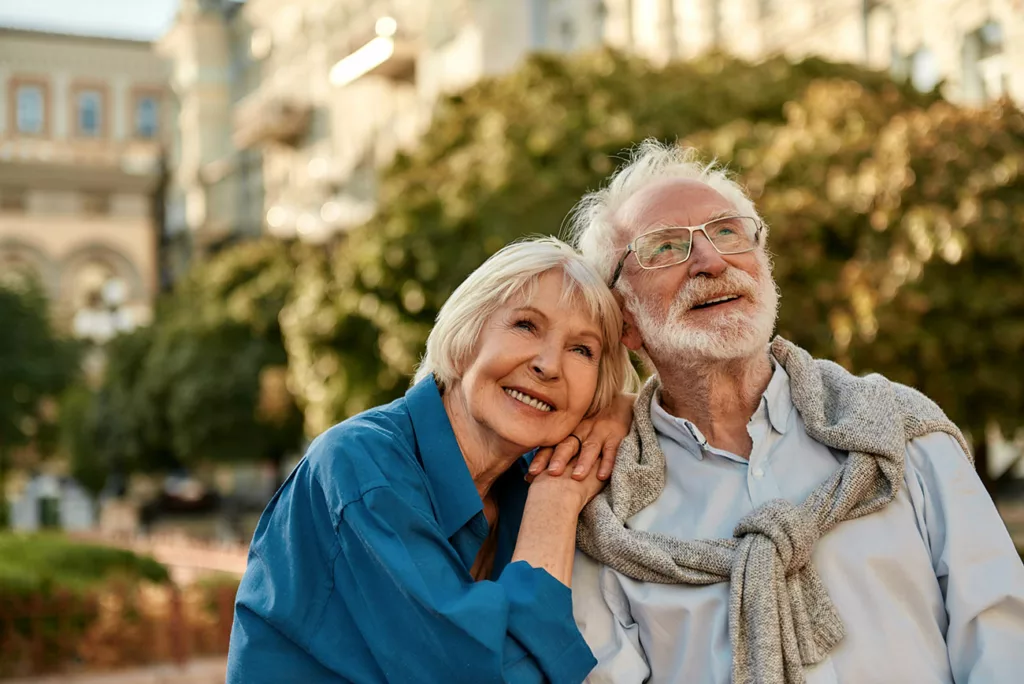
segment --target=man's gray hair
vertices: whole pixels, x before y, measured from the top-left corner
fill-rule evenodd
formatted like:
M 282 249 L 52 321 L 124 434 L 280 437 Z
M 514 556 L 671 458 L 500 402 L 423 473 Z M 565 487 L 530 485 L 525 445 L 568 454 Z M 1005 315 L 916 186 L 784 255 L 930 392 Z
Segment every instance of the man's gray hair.
M 623 213 L 623 207 L 633 195 L 655 182 L 668 179 L 683 179 L 699 181 L 711 187 L 732 203 L 739 214 L 759 218 L 755 207 L 742 187 L 730 178 L 725 168 L 714 161 L 707 163 L 701 162 L 695 149 L 648 139 L 631 149 L 627 163 L 613 173 L 605 186 L 584 196 L 570 213 L 568 239 L 598 271 L 607 283 L 611 276 L 622 249 L 620 232 L 631 225 L 634 218 Z M 765 236 L 766 229 L 762 234 L 762 242 Z

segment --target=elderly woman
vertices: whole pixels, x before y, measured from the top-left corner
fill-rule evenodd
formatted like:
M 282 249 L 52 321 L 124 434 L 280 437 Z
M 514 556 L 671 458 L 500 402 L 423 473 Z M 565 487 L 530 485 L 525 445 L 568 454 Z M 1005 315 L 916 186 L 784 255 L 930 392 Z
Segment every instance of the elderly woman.
M 620 340 L 622 321 L 618 306 L 599 276 L 569 247 L 553 238 L 512 244 L 489 259 L 452 294 L 438 315 L 414 386 L 400 400 L 349 419 L 319 436 L 264 512 L 252 541 L 248 566 L 237 595 L 227 682 L 399 682 L 581 682 L 596 662 L 573 622 L 570 589 L 578 513 L 604 486 L 592 467 L 559 477 L 563 465 L 534 475 L 526 470 L 529 451 L 575 439 L 573 428 L 611 404 L 632 372 Z M 601 423 L 629 424 L 618 412 L 605 410 Z

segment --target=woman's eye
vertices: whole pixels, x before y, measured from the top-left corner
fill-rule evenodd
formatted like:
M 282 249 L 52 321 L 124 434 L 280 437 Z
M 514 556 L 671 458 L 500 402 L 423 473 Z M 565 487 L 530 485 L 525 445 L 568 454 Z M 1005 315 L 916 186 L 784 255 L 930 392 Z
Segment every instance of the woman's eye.
M 587 358 L 593 358 L 594 354 L 593 350 L 587 345 L 580 345 L 573 347 L 573 351 Z
M 537 327 L 530 321 L 526 319 L 522 319 L 515 322 L 514 327 L 518 329 L 533 332 Z

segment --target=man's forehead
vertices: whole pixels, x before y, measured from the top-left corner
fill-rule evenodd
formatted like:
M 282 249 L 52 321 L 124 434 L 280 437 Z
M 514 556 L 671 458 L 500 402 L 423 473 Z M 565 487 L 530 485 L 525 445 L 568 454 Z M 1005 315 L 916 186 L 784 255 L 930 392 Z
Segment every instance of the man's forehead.
M 703 182 L 689 179 L 665 179 L 651 184 L 631 196 L 623 205 L 617 217 L 618 227 L 636 235 L 661 225 L 675 225 L 686 226 L 699 225 L 718 216 L 736 211 L 735 206 L 717 191 Z

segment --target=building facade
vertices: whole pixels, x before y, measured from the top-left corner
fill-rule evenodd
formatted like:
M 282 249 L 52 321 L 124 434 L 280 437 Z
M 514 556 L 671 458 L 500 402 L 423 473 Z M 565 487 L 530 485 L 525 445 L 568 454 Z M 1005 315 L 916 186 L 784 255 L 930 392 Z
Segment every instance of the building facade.
M 377 169 L 420 137 L 438 96 L 466 87 L 481 78 L 513 69 L 527 53 L 541 49 L 568 51 L 599 45 L 603 41 L 604 5 L 590 0 L 500 2 L 493 0 L 247 0 L 184 0 L 174 25 L 159 45 L 173 65 L 173 87 L 180 110 L 169 197 L 168 229 L 191 237 L 195 246 L 216 245 L 235 236 L 269 231 L 280 236 L 320 242 L 364 221 L 375 211 Z
M 607 44 L 662 62 L 722 50 L 754 61 L 781 54 L 794 58 L 813 55 L 888 69 L 926 91 L 940 84 L 948 98 L 973 105 L 1006 95 L 1024 101 L 1024 0 L 287 0 L 183 0 L 176 23 L 159 45 L 174 65 L 173 85 L 180 108 L 169 199 L 168 228 L 202 246 L 267 230 L 279 236 L 324 241 L 363 221 L 374 212 L 378 168 L 421 137 L 438 97 L 513 68 L 532 51 L 572 52 Z
M 80 336 L 103 340 L 116 332 L 148 322 L 159 286 L 158 245 L 161 204 L 161 139 L 165 131 L 166 67 L 147 42 L 80 37 L 0 28 L 0 278 L 33 277 L 48 291 L 61 323 Z
M 892 71 L 898 76 L 910 79 L 919 89 L 928 90 L 942 83 L 944 94 L 951 100 L 975 105 L 1005 96 L 1024 102 L 1024 0 L 606 0 L 605 38 L 609 43 L 647 55 L 657 61 L 696 56 L 716 49 L 755 61 L 780 54 L 794 58 L 815 55 Z

